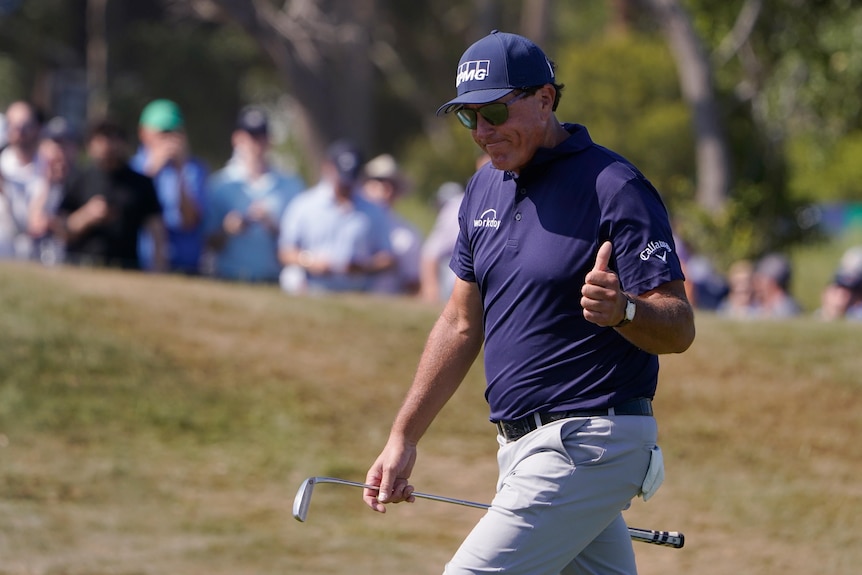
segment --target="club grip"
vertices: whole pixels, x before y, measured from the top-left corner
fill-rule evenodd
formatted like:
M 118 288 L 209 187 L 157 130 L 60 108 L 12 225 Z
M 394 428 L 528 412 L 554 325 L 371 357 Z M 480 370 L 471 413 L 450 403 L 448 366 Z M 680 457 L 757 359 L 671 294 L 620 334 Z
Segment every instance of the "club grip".
M 685 538 L 683 533 L 671 531 L 648 530 L 629 527 L 628 530 L 631 538 L 643 542 L 659 545 L 667 546 L 679 549 L 684 546 Z

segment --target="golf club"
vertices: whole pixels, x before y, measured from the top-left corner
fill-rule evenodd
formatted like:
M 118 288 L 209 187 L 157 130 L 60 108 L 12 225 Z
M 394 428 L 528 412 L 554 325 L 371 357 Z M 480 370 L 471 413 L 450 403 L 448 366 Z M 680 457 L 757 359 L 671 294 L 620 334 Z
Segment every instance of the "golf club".
M 314 485 L 318 483 L 331 483 L 378 490 L 377 486 L 331 477 L 309 477 L 303 481 L 296 495 L 293 505 L 293 517 L 303 523 L 307 518 Z M 633 540 L 680 549 L 684 546 L 684 536 L 681 532 L 649 530 L 629 527 L 629 534 Z M 489 509 L 490 505 L 486 504 L 417 492 L 412 492 L 414 497 L 449 503 L 481 509 Z

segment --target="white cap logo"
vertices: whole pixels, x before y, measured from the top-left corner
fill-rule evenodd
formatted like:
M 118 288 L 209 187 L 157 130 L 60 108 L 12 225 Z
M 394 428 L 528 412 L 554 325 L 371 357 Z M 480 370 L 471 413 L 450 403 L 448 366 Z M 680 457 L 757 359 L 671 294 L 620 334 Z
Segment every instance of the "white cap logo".
M 480 81 L 486 79 L 489 73 L 490 64 L 490 60 L 478 60 L 476 61 L 468 61 L 459 65 L 456 81 L 456 89 L 462 82 L 473 81 L 473 80 Z

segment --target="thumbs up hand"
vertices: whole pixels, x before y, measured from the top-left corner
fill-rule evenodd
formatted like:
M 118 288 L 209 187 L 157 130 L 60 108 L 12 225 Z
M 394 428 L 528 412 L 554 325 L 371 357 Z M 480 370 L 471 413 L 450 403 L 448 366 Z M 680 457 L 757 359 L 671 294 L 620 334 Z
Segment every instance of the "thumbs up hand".
M 594 267 L 585 277 L 585 283 L 581 291 L 582 296 L 581 301 L 584 316 L 586 320 L 597 325 L 606 327 L 618 325 L 625 316 L 626 298 L 622 291 L 617 274 L 611 270 L 609 266 L 613 248 L 610 241 L 605 241 L 599 248 Z

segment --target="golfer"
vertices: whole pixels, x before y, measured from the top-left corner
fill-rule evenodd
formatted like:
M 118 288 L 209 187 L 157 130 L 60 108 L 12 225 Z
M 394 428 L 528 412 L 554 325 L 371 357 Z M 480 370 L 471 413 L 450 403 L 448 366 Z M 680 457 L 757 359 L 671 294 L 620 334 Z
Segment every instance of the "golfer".
M 368 472 L 366 481 L 380 490 L 364 489 L 364 500 L 374 511 L 385 512 L 385 504 L 413 500 L 409 478 L 416 460 L 418 441 L 460 384 L 485 343 L 486 397 L 497 433 L 499 478 L 492 505 L 444 569 L 447 575 L 490 573 L 549 575 L 582 573 L 633 574 L 637 570 L 630 537 L 621 513 L 635 496 L 650 497 L 664 476 L 651 404 L 657 386 L 658 354 L 683 352 L 694 340 L 693 310 L 686 298 L 668 215 L 657 191 L 636 167 L 614 152 L 593 143 L 584 125 L 560 123 L 554 115 L 563 86 L 556 82 L 554 67 L 540 48 L 524 37 L 495 31 L 471 46 L 461 58 L 456 77 L 457 97 L 443 105 L 437 113 L 453 113 L 491 160 L 470 179 L 460 211 L 458 244 L 449 265 L 457 276 L 453 292 L 430 334 L 411 387 L 391 429 L 388 442 Z

